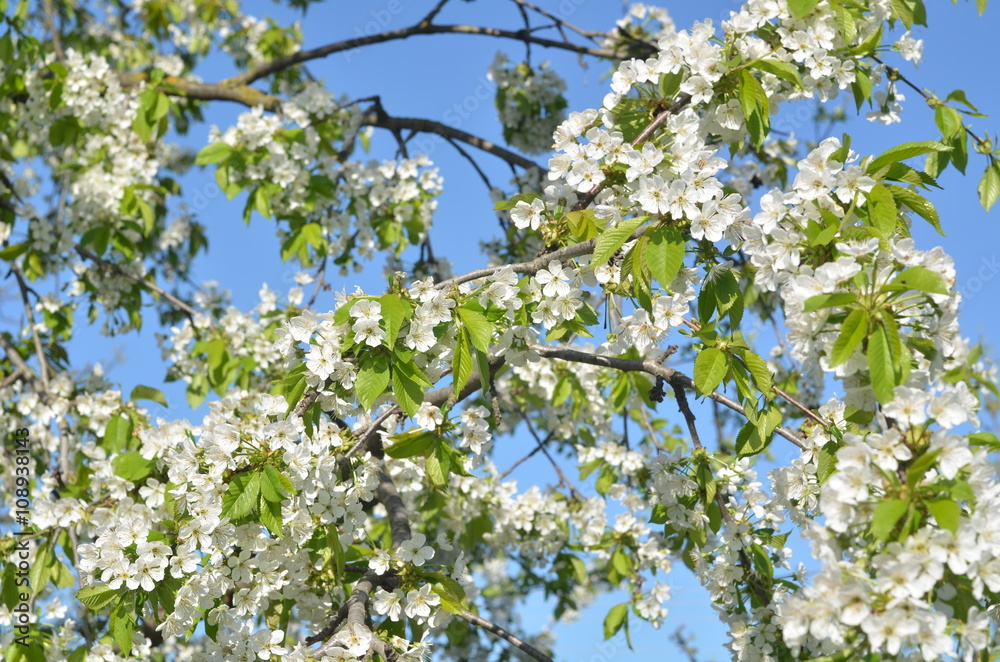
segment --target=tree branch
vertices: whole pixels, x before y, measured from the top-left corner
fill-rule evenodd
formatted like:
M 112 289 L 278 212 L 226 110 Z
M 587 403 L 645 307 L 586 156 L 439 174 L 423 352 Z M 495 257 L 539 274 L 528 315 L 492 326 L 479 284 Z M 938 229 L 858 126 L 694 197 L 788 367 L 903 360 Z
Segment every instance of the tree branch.
M 512 164 L 527 169 L 544 170 L 541 166 L 529 159 L 487 140 L 437 121 L 420 118 L 393 117 L 384 113 L 370 112 L 363 115 L 361 124 L 390 130 L 395 133 L 405 129 L 423 133 L 431 133 L 439 135 L 446 139 L 458 140 L 498 157 Z
M 82 247 L 77 247 L 76 251 L 80 256 L 93 262 L 103 269 L 114 273 L 142 286 L 151 292 L 160 296 L 175 308 L 184 313 L 193 324 L 196 311 L 187 304 L 173 295 L 167 292 L 155 284 L 128 272 L 117 265 L 106 261 Z
M 619 56 L 616 51 L 585 46 L 536 36 L 525 30 L 513 31 L 481 26 L 465 25 L 435 25 L 425 18 L 417 25 L 336 42 L 312 49 L 302 51 L 279 58 L 243 73 L 225 80 L 222 84 L 233 87 L 244 86 L 300 63 L 322 58 L 336 53 L 355 49 L 363 46 L 405 39 L 416 35 L 449 34 L 480 35 L 513 40 L 609 59 L 615 59 Z M 434 18 L 435 14 L 431 13 L 430 18 Z
M 577 350 L 534 344 L 529 347 L 544 357 L 611 368 L 626 372 L 642 372 L 662 378 L 672 386 L 679 386 L 688 390 L 696 390 L 693 380 L 688 376 L 680 372 L 662 365 L 653 360 L 625 359 L 593 354 Z M 745 416 L 743 406 L 724 395 L 714 392 L 707 397 Z M 780 426 L 773 431 L 800 448 L 804 448 L 804 443 L 800 436 L 788 429 Z
M 38 359 L 40 367 L 39 374 L 42 386 L 46 393 L 48 392 L 49 382 L 49 368 L 41 341 L 35 322 L 33 311 L 28 297 L 29 289 L 19 269 L 15 266 L 10 269 L 17 281 L 26 316 L 26 320 L 31 329 L 36 355 Z
M 552 658 L 544 654 L 512 633 L 493 622 L 467 611 L 457 614 L 468 622 L 481 628 L 503 639 L 523 652 L 530 657 L 541 662 L 553 662 Z

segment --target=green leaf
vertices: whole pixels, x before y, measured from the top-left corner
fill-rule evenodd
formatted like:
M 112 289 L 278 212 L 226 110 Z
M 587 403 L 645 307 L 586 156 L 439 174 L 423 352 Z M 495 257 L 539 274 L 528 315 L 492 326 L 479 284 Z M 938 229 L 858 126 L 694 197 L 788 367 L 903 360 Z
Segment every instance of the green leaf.
M 838 293 L 817 295 L 809 298 L 804 302 L 803 312 L 810 312 L 821 309 L 837 306 L 842 306 L 853 303 L 857 300 L 857 294 L 850 292 L 840 292 Z
M 915 459 L 907 469 L 906 479 L 908 487 L 912 489 L 918 484 L 928 470 L 934 465 L 943 450 L 939 448 L 934 450 L 926 451 L 919 457 Z
M 261 492 L 258 507 L 258 511 L 261 523 L 275 536 L 279 536 L 282 532 L 282 525 L 281 506 L 280 502 L 268 501 Z
M 748 351 L 743 354 L 743 358 L 749 371 L 753 377 L 758 389 L 768 398 L 774 398 L 773 381 L 773 377 L 764 359 L 755 353 Z
M 500 201 L 495 204 L 494 209 L 500 211 L 514 209 L 519 201 L 523 201 L 529 203 L 541 197 L 538 193 L 524 193 L 516 195 L 509 199 L 504 201 Z
M 442 606 L 451 613 L 458 614 L 465 612 L 468 607 L 464 590 L 458 582 L 442 573 L 428 573 L 431 578 L 438 580 L 432 586 L 432 591 L 440 597 Z
M 106 585 L 95 585 L 82 588 L 76 593 L 76 598 L 85 605 L 93 612 L 97 612 L 117 597 L 121 591 L 113 589 Z
M 260 492 L 261 473 L 245 471 L 232 476 L 223 499 L 223 515 L 235 520 L 249 515 L 257 505 Z
M 762 85 L 748 69 L 741 70 L 739 98 L 752 142 L 756 147 L 760 147 L 769 132 L 770 107 L 767 95 Z
M 472 374 L 472 369 L 473 363 L 471 351 L 469 344 L 469 333 L 464 327 L 460 327 L 456 336 L 456 343 L 453 351 L 452 368 L 453 387 L 454 397 L 458 397 L 461 391 L 467 383 Z
M 10 245 L 0 251 L 0 259 L 10 261 L 25 253 L 29 249 L 30 245 L 27 241 L 23 243 Z M 85 243 L 84 240 L 93 230 L 85 234 L 83 238 L 81 238 L 81 243 Z M 106 226 L 101 226 L 105 228 L 105 232 L 107 232 Z
M 621 603 L 611 608 L 605 618 L 603 625 L 605 640 L 609 639 L 615 635 L 622 627 L 625 623 L 628 613 L 628 603 Z
M 1000 166 L 992 157 L 979 183 L 978 188 L 981 203 L 985 210 L 988 212 L 1000 196 Z
M 964 129 L 961 117 L 955 109 L 942 105 L 935 108 L 935 121 L 944 138 L 951 138 L 958 134 L 959 130 L 964 132 Z
M 829 360 L 831 368 L 838 366 L 848 360 L 867 335 L 869 318 L 867 311 L 860 309 L 856 309 L 850 312 L 842 325 L 840 333 L 833 346 Z
M 611 565 L 620 576 L 627 577 L 631 577 L 634 573 L 632 561 L 629 555 L 623 547 L 619 546 L 614 551 L 611 558 Z
M 884 184 L 885 188 L 891 192 L 898 205 L 904 205 L 917 214 L 933 226 L 937 232 L 943 236 L 946 236 L 941 226 L 938 214 L 933 204 L 921 195 L 910 189 L 890 184 Z
M 201 149 L 197 155 L 195 161 L 195 165 L 206 165 L 225 161 L 232 154 L 233 149 L 229 144 L 219 141 L 210 144 Z
M 803 84 L 800 73 L 797 68 L 793 64 L 776 60 L 764 59 L 753 62 L 751 66 L 765 72 L 776 76 L 792 83 L 801 88 Z
M 900 519 L 906 511 L 908 506 L 908 502 L 900 499 L 890 499 L 879 502 L 875 508 L 873 514 L 871 528 L 871 533 L 879 543 L 886 541 Z
M 956 89 L 947 96 L 945 100 L 948 101 L 956 101 L 968 107 L 973 111 L 978 112 L 978 108 L 971 104 L 963 90 Z
M 862 42 L 856 46 L 847 50 L 844 55 L 853 56 L 866 56 L 881 44 L 882 38 L 882 26 L 879 26 L 877 30 L 868 37 Z
M 803 18 L 809 14 L 818 4 L 820 0 L 788 0 L 788 6 L 792 13 L 799 18 Z
M 897 210 L 894 198 L 889 190 L 882 184 L 876 184 L 869 193 L 867 200 L 871 225 L 879 230 L 886 237 L 890 236 L 897 227 Z
M 949 530 L 953 533 L 957 532 L 961 515 L 961 507 L 956 501 L 947 498 L 926 501 L 926 505 L 929 511 L 937 523 L 939 527 Z
M 428 454 L 425 459 L 425 470 L 426 474 L 434 486 L 439 487 L 443 487 L 447 485 L 447 478 L 450 472 L 451 459 L 444 448 L 444 444 L 440 444 L 435 447 L 433 452 Z
M 399 361 L 393 365 L 392 378 L 392 390 L 397 402 L 407 415 L 411 417 L 416 413 L 423 400 L 424 387 L 418 379 L 417 374 L 419 370 L 413 364 Z M 422 372 L 419 377 L 423 377 Z
M 585 241 L 597 237 L 599 232 L 594 209 L 589 208 L 582 210 L 570 211 L 564 217 L 571 232 L 578 241 Z
M 265 465 L 263 469 L 263 474 L 260 483 L 260 490 L 262 498 L 269 502 L 280 503 L 284 498 L 282 494 L 283 486 L 280 473 L 273 465 Z
M 949 295 L 946 283 L 941 275 L 924 267 L 916 266 L 906 269 L 898 274 L 889 284 L 887 289 L 916 290 L 931 294 Z
M 105 431 L 103 442 L 105 449 L 109 454 L 117 452 L 126 447 L 128 442 L 132 437 L 133 424 L 130 418 L 124 415 L 118 414 L 108 421 L 105 427 Z
M 435 434 L 426 430 L 411 430 L 404 433 L 388 437 L 393 443 L 385 448 L 384 452 L 391 457 L 396 458 L 406 458 L 424 454 L 435 442 L 437 438 Z
M 935 151 L 942 152 L 950 152 L 952 148 L 938 141 L 923 141 L 917 142 L 904 143 L 891 148 L 873 160 L 867 167 L 867 173 L 876 173 L 884 167 L 896 162 Z
M 360 405 L 365 411 L 369 411 L 372 405 L 385 391 L 389 383 L 389 367 L 388 362 L 384 356 L 378 354 L 367 356 L 361 360 L 360 367 L 355 383 L 355 389 Z
M 883 325 L 877 325 L 869 338 L 867 355 L 871 379 L 871 384 L 876 397 L 883 405 L 894 400 L 895 371 L 886 331 Z
M 146 460 L 138 451 L 128 451 L 115 456 L 112 462 L 113 469 L 115 474 L 124 479 L 133 482 L 138 482 L 150 474 L 155 464 L 155 459 Z
M 699 392 L 704 395 L 712 393 L 718 386 L 728 371 L 728 356 L 721 350 L 714 348 L 705 348 L 699 352 L 695 360 L 694 369 L 694 382 Z
M 137 385 L 132 391 L 130 397 L 130 401 L 143 400 L 148 400 L 159 403 L 165 407 L 169 406 L 162 391 L 152 387 L 141 385 Z
M 623 244 L 627 241 L 634 231 L 650 219 L 647 215 L 632 218 L 624 219 L 616 225 L 605 229 L 597 239 L 591 265 L 595 267 L 605 264 Z
M 400 329 L 404 320 L 408 314 L 408 309 L 399 295 L 390 293 L 382 296 L 379 300 L 381 307 L 381 314 L 386 325 L 386 332 L 385 345 L 390 348 L 394 345 Z
M 482 352 L 487 352 L 493 340 L 493 326 L 483 313 L 470 309 L 466 306 L 458 307 L 458 312 L 459 316 L 469 333 L 473 346 L 478 350 Z
M 650 242 L 646 249 L 645 254 L 648 267 L 651 273 L 661 284 L 665 288 L 669 287 L 679 272 L 685 255 L 686 242 L 683 233 L 677 228 L 670 226 L 660 226 L 653 229 L 650 233 Z
M 128 592 L 112 611 L 109 627 L 115 642 L 121 650 L 123 656 L 128 657 L 132 648 L 132 635 L 136 629 L 135 600 L 135 592 Z

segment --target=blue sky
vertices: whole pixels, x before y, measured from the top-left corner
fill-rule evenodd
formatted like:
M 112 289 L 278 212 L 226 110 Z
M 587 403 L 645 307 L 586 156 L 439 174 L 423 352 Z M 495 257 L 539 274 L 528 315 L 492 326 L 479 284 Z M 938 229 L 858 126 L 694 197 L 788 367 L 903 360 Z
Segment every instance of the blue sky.
M 379 94 L 388 114 L 435 119 L 502 144 L 486 70 L 498 50 L 506 51 L 514 62 L 524 57 L 523 45 L 486 37 L 445 35 L 420 37 L 367 47 L 308 64 L 311 72 L 337 94 L 358 98 Z M 959 289 L 967 296 L 960 315 L 965 335 L 976 339 L 987 334 L 997 319 L 994 311 L 1000 282 L 1000 230 L 977 203 L 976 184 L 985 162 L 972 154 L 967 178 L 950 169 L 940 180 L 945 189 L 928 196 L 938 208 L 948 237 L 941 237 L 919 219 L 913 230 L 920 248 L 942 245 L 957 261 Z M 927 4 L 930 29 L 916 28 L 914 35 L 927 41 L 923 63 L 916 70 L 893 53 L 886 57 L 912 80 L 943 95 L 960 87 L 983 112 L 1000 111 L 1000 97 L 991 68 L 995 61 L 996 6 L 978 19 L 973 2 Z M 708 605 L 707 595 L 678 562 L 671 580 L 670 616 L 659 632 L 633 619 L 634 654 L 629 654 L 618 641 L 602 646 L 601 623 L 608 608 L 622 600 L 621 594 L 600 599 L 573 624 L 557 626 L 556 658 L 570 661 L 647 659 L 676 652 L 666 636 L 683 623 L 696 635 L 705 660 L 729 658 L 720 643 L 724 633 Z M 226 203 L 222 195 L 209 200 L 198 217 L 208 228 L 211 252 L 197 261 L 192 272 L 196 281 L 215 281 L 232 292 L 234 304 L 243 311 L 251 309 L 264 282 L 283 296 L 291 285 L 295 267 L 281 263 L 272 222 L 255 215 L 248 227 L 241 222 L 242 200 Z M 449 145 L 424 140 L 442 173 L 445 187 L 431 233 L 436 253 L 452 259 L 456 274 L 483 265 L 477 241 L 495 236 L 497 225 L 486 190 L 477 175 Z M 82 331 L 71 345 L 75 366 L 101 361 L 107 367 L 117 351 L 125 360 L 110 366 L 109 375 L 127 395 L 137 383 L 162 387 L 172 407 L 148 404 L 154 416 L 201 418 L 187 408 L 181 384 L 161 384 L 167 366 L 159 360 L 151 325 L 139 335 L 104 338 L 93 330 Z M 316 4 L 302 21 L 306 47 L 415 24 L 434 3 L 430 0 L 375 0 L 368 2 Z M 855 151 L 876 154 L 899 142 L 937 138 L 932 112 L 909 91 L 901 125 L 886 127 L 858 119 L 836 128 L 853 134 Z M 533 64 L 547 58 L 567 81 L 570 111 L 599 106 L 607 89 L 606 64 L 590 59 L 584 69 L 575 55 L 532 47 Z M 465 23 L 517 29 L 523 25 L 513 3 L 452 1 L 437 19 L 441 23 Z M 622 15 L 624 4 L 611 0 L 537 0 L 540 5 L 585 29 L 607 29 Z M 674 2 L 666 5 L 679 28 L 708 17 L 722 21 L 739 3 L 714 0 L 710 2 Z M 204 144 L 212 123 L 224 130 L 245 109 L 218 101 L 206 111 L 207 124 L 194 127 L 184 143 L 195 149 Z M 384 288 L 379 260 L 362 274 L 330 279 L 335 290 L 359 286 L 375 292 Z M 514 473 L 521 485 L 556 481 L 542 457 L 535 457 Z M 530 438 L 499 441 L 496 464 L 503 469 L 530 448 Z M 244 11 L 288 22 L 297 16 L 271 2 L 247 2 Z M 506 165 L 484 154 L 479 161 L 496 185 L 506 186 L 510 172 Z M 185 176 L 184 187 L 190 204 L 212 179 L 210 170 Z M 215 81 L 235 73 L 226 61 L 214 60 L 197 71 L 205 81 Z M 524 616 L 529 631 L 547 622 L 546 611 L 534 600 Z M 372 156 L 390 157 L 395 148 L 391 136 L 376 134 Z M 975 120 L 974 129 L 982 136 L 992 125 L 988 119 Z M 317 300 L 320 311 L 334 306 L 328 293 Z M 818 138 L 807 124 L 801 138 Z M 845 98 L 849 113 L 853 118 L 853 101 Z M 778 460 L 788 460 L 788 452 L 778 452 Z M 16 315 L 9 305 L 3 312 Z

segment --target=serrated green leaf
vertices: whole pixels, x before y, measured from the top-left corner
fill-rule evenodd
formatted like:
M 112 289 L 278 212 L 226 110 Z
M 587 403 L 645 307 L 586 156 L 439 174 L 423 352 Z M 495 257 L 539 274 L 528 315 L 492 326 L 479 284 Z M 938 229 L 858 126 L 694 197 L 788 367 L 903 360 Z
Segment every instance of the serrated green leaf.
M 404 321 L 408 315 L 408 307 L 398 294 L 389 293 L 382 296 L 378 299 L 381 306 L 381 314 L 386 326 L 386 330 L 385 345 L 390 348 L 394 345 L 400 329 Z
M 875 507 L 872 518 L 871 531 L 872 534 L 878 542 L 885 542 L 889 537 L 898 522 L 906 511 L 908 506 L 908 502 L 900 499 L 887 499 L 879 502 Z
M 595 267 L 605 264 L 614 254 L 629 238 L 633 232 L 649 220 L 649 216 L 640 216 L 622 220 L 616 225 L 605 229 L 596 240 L 595 247 L 591 264 Z
M 818 4 L 820 0 L 788 0 L 788 6 L 791 12 L 798 18 L 803 18 L 809 14 Z
M 876 397 L 883 405 L 894 400 L 895 372 L 888 338 L 884 326 L 877 325 L 868 340 L 867 356 L 871 379 L 871 384 Z
M 855 309 L 849 313 L 842 326 L 840 333 L 833 346 L 829 360 L 831 368 L 838 366 L 848 360 L 867 335 L 869 318 L 867 311 L 860 309 Z
M 93 612 L 97 612 L 116 598 L 120 594 L 121 589 L 117 590 L 113 589 L 106 585 L 94 585 L 82 588 L 76 593 L 76 598 L 85 605 Z
M 871 225 L 879 230 L 886 237 L 892 235 L 897 225 L 897 210 L 894 198 L 889 190 L 883 184 L 876 184 L 868 194 L 867 203 Z
M 249 515 L 257 505 L 260 489 L 261 474 L 256 471 L 237 473 L 231 478 L 226 492 L 223 499 L 223 515 L 235 520 Z
M 279 503 L 283 500 L 282 489 L 282 482 L 280 477 L 280 473 L 273 465 L 265 465 L 263 469 L 263 474 L 260 483 L 260 490 L 262 498 L 270 502 Z
M 426 430 L 411 430 L 404 433 L 388 437 L 393 443 L 385 448 L 384 452 L 391 457 L 396 458 L 406 458 L 424 454 L 437 440 L 436 434 Z
M 776 60 L 764 59 L 753 62 L 751 66 L 767 73 L 769 73 L 792 83 L 801 88 L 803 84 L 800 73 L 795 65 L 789 63 Z
M 938 141 L 907 142 L 893 147 L 874 159 L 867 167 L 867 173 L 876 173 L 884 167 L 896 162 L 935 151 L 944 152 L 950 152 L 952 148 Z
M 233 151 L 233 148 L 225 142 L 219 141 L 207 145 L 200 150 L 195 159 L 195 165 L 206 165 L 221 162 L 229 158 Z
M 155 459 L 146 460 L 138 451 L 128 451 L 115 456 L 112 460 L 112 464 L 115 474 L 124 479 L 133 482 L 138 482 L 150 474 L 155 464 Z
M 990 210 L 1000 196 L 1000 167 L 997 162 L 991 159 L 978 185 L 978 190 L 981 204 L 986 211 Z
M 603 623 L 604 635 L 605 640 L 609 639 L 615 635 L 624 625 L 628 615 L 628 603 L 621 603 L 611 608 L 606 616 Z
M 468 331 L 473 346 L 478 350 L 482 352 L 487 352 L 493 341 L 493 326 L 486 317 L 486 316 L 479 312 L 464 306 L 458 308 L 458 315 Z
M 106 451 L 110 454 L 118 451 L 126 447 L 132 435 L 133 425 L 130 417 L 119 414 L 111 418 L 105 426 L 105 433 L 103 439 L 103 443 Z
M 456 335 L 456 343 L 453 351 L 452 366 L 452 373 L 454 392 L 456 398 L 468 381 L 472 374 L 472 369 L 473 363 L 468 332 L 464 327 L 461 327 Z
M 959 504 L 952 499 L 944 498 L 925 502 L 925 504 L 937 523 L 939 527 L 951 531 L 953 534 L 957 532 L 961 516 L 961 508 Z
M 803 312 L 810 312 L 821 309 L 838 306 L 842 306 L 854 303 L 857 299 L 857 294 L 852 292 L 839 292 L 837 293 L 817 295 L 809 298 L 804 302 Z
M 414 416 L 423 400 L 424 388 L 417 379 L 415 373 L 418 369 L 410 363 L 398 361 L 393 365 L 392 378 L 392 389 L 396 400 L 407 416 Z
M 162 391 L 152 387 L 141 385 L 137 385 L 132 391 L 130 397 L 130 401 L 143 400 L 149 400 L 160 404 L 165 407 L 169 406 Z
M 889 289 L 915 290 L 931 294 L 938 294 L 945 295 L 949 294 L 946 282 L 940 274 L 924 267 L 917 266 L 906 269 L 898 274 L 889 284 Z
M 262 493 L 259 500 L 258 510 L 260 521 L 269 531 L 273 536 L 280 536 L 282 532 L 282 525 L 281 506 L 280 502 L 270 501 L 264 498 Z
M 650 241 L 645 252 L 645 256 L 650 273 L 659 281 L 664 288 L 668 288 L 679 272 L 685 255 L 686 242 L 683 233 L 677 228 L 670 226 L 660 226 L 655 228 L 649 233 Z
M 890 184 L 884 184 L 885 188 L 891 192 L 898 205 L 904 205 L 920 216 L 934 227 L 937 232 L 943 236 L 946 236 L 941 226 L 938 214 L 934 205 L 921 195 L 910 189 Z
M 389 384 L 389 364 L 385 357 L 377 354 L 368 356 L 362 359 L 355 383 L 355 389 L 360 405 L 365 411 L 369 411 L 372 405 L 385 391 Z
M 434 448 L 434 451 L 428 454 L 425 459 L 425 472 L 433 485 L 437 487 L 443 487 L 447 485 L 447 479 L 450 472 L 451 464 L 451 460 L 449 454 L 442 448 L 443 444 L 440 444 Z
M 768 398 L 774 398 L 773 381 L 773 377 L 764 359 L 755 353 L 748 351 L 744 353 L 743 358 L 746 363 L 747 368 L 753 377 L 758 389 Z
M 712 393 L 718 387 L 728 370 L 728 357 L 725 352 L 715 348 L 705 348 L 699 352 L 695 360 L 693 376 L 695 384 L 701 394 L 706 395 Z

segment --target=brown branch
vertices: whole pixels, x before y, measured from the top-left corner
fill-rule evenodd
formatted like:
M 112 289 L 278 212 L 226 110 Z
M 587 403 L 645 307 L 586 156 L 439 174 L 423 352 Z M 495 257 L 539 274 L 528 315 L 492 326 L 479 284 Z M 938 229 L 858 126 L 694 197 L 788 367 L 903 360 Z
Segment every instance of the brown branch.
M 668 120 L 670 116 L 687 106 L 691 99 L 690 95 L 685 93 L 678 96 L 676 100 L 671 106 L 660 111 L 649 124 L 637 136 L 630 144 L 637 147 L 646 141 Z M 596 185 L 588 192 L 573 206 L 573 210 L 579 211 L 586 208 L 592 203 L 604 186 L 603 182 Z
M 899 69 L 886 65 L 882 60 L 871 54 L 871 58 L 876 62 L 885 66 L 891 80 L 896 79 L 901 81 L 920 95 L 926 101 L 930 103 L 932 97 L 923 90 L 917 86 L 899 71 Z M 970 136 L 982 147 L 986 147 L 985 141 L 977 136 L 972 130 L 966 127 L 963 122 L 963 127 L 969 136 Z
M 694 414 L 690 407 L 684 387 L 677 383 L 671 383 L 679 409 L 684 417 L 694 446 L 698 449 L 703 449 L 696 427 Z M 770 600 L 767 589 L 761 582 L 755 571 L 745 550 L 741 547 L 738 551 L 740 562 L 746 572 L 750 586 L 757 594 L 758 599 L 765 605 L 769 604 Z M 734 521 L 721 493 L 716 489 L 713 499 L 727 525 L 732 525 Z
M 501 481 L 509 475 L 519 466 L 539 452 L 543 449 L 544 445 L 548 443 L 554 436 L 554 431 L 550 431 L 548 435 L 545 438 L 538 442 L 538 445 L 527 454 L 515 462 L 511 467 L 498 477 L 497 481 Z
M 151 282 L 130 273 L 115 264 L 106 261 L 82 247 L 77 247 L 76 251 L 80 256 L 93 262 L 106 271 L 110 271 L 131 281 L 145 288 L 151 292 L 161 297 L 174 307 L 184 313 L 193 324 L 196 311 L 183 301 Z
M 389 130 L 395 133 L 404 130 L 411 130 L 416 132 L 438 134 L 447 140 L 452 139 L 464 142 L 483 151 L 490 153 L 512 164 L 527 169 L 544 170 L 541 166 L 529 159 L 487 140 L 437 121 L 420 118 L 393 117 L 384 113 L 370 112 L 363 115 L 361 124 Z
M 52 0 L 42 0 L 46 26 L 51 35 L 53 49 L 59 62 L 65 64 L 66 60 L 65 54 L 62 47 L 60 34 L 55 22 L 55 12 Z
M 572 349 L 533 344 L 529 347 L 544 357 L 605 367 L 625 372 L 642 372 L 662 378 L 673 387 L 679 386 L 688 390 L 696 390 L 693 380 L 685 374 L 648 359 L 625 359 L 594 354 Z M 745 416 L 743 406 L 724 395 L 714 392 L 705 396 Z M 800 448 L 804 448 L 804 442 L 797 434 L 790 430 L 779 426 L 773 431 Z
M 596 245 L 596 239 L 591 239 L 579 243 L 570 245 L 539 256 L 527 262 L 483 268 L 471 271 L 459 276 L 437 283 L 434 287 L 438 289 L 442 289 L 493 275 L 505 267 L 510 267 L 515 273 L 524 274 L 533 274 L 546 267 L 553 259 L 561 262 L 593 253 Z M 635 239 L 643 235 L 649 227 L 644 226 L 632 233 L 629 240 Z
M 482 617 L 467 611 L 462 611 L 458 615 L 470 623 L 487 631 L 503 639 L 523 652 L 530 657 L 541 662 L 553 662 L 553 659 L 532 646 L 504 628 Z
M 336 53 L 355 49 L 363 46 L 405 39 L 416 35 L 452 34 L 478 35 L 509 39 L 608 59 L 618 59 L 618 52 L 611 50 L 584 46 L 536 36 L 525 30 L 513 31 L 481 26 L 465 25 L 436 25 L 425 19 L 421 23 L 408 27 L 355 38 L 333 43 L 281 57 L 238 75 L 225 80 L 222 84 L 233 87 L 244 86 L 300 63 L 322 58 Z
M 545 446 L 545 443 L 552 438 L 552 433 L 543 440 L 538 434 L 531 423 L 529 418 L 525 417 L 525 421 L 528 431 L 535 440 L 538 448 L 546 457 L 553 467 L 559 477 L 561 482 L 566 485 L 572 495 L 580 500 L 584 499 L 583 495 L 578 491 L 574 485 L 566 475 Z
M 11 270 L 18 284 L 28 324 L 30 325 L 35 350 L 40 366 L 39 374 L 41 381 L 42 387 L 47 394 L 49 385 L 49 368 L 39 334 L 36 325 L 32 308 L 28 297 L 29 289 L 20 271 L 17 267 L 12 267 Z

